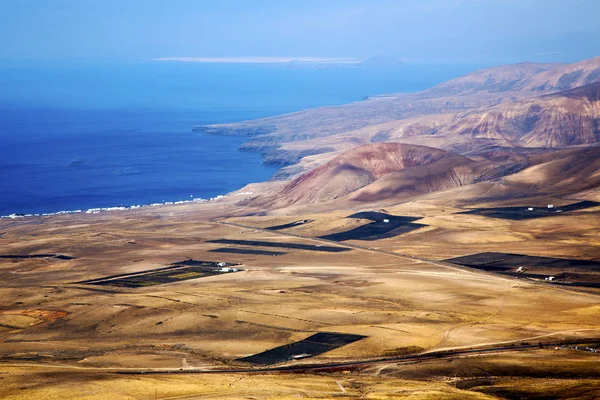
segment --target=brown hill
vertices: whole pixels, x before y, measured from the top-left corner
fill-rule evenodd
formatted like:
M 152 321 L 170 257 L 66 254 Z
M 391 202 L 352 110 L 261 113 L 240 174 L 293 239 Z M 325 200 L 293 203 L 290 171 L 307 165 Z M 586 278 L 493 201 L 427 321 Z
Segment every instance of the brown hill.
M 401 201 L 425 194 L 471 184 L 487 176 L 489 177 L 501 175 L 505 168 L 494 169 L 485 163 L 479 163 L 452 153 L 447 152 L 448 156 L 430 164 L 420 165 L 387 174 L 371 184 L 348 195 L 348 201 L 362 202 Z
M 522 81 L 519 85 L 514 88 L 525 92 L 530 91 L 539 93 L 556 92 L 567 90 L 586 85 L 600 81 L 600 56 L 590 59 L 571 64 L 561 65 L 557 65 L 553 68 L 542 72 Z
M 461 77 L 456 78 L 440 84 L 430 89 L 423 91 L 422 94 L 433 95 L 437 96 L 441 95 L 446 96 L 450 95 L 463 94 L 467 92 L 474 92 L 483 90 L 488 91 L 509 91 L 515 88 L 518 83 L 530 79 L 539 74 L 557 69 L 564 68 L 567 64 L 551 63 L 534 63 L 528 62 L 509 65 L 505 65 L 478 70 Z
M 580 149 L 574 148 L 556 151 L 539 149 L 512 148 L 496 148 L 481 153 L 476 157 L 479 161 L 446 151 L 415 145 L 392 143 L 380 143 L 360 147 L 349 151 L 287 183 L 283 183 L 257 197 L 244 201 L 244 205 L 257 206 L 273 210 L 286 207 L 328 202 L 330 208 L 353 207 L 361 203 L 386 203 L 404 201 L 425 195 L 438 199 L 447 197 L 460 202 L 498 201 L 523 197 L 576 195 L 586 192 L 586 198 L 596 198 L 600 185 L 600 146 Z
M 475 172 L 480 168 L 481 164 L 459 155 L 441 150 L 422 146 L 394 143 L 377 143 L 363 146 L 353 149 L 314 169 L 298 177 L 277 191 L 253 199 L 247 204 L 275 207 L 282 207 L 294 204 L 305 204 L 323 202 L 340 198 L 364 188 L 366 189 L 351 200 L 368 201 L 373 197 L 398 197 L 403 190 L 410 194 L 423 193 L 472 182 L 476 176 L 480 176 L 482 172 Z M 380 185 L 370 186 L 380 181 L 384 182 Z
M 506 97 L 501 92 L 509 92 L 520 82 L 527 81 L 537 75 L 567 65 L 555 63 L 520 63 L 483 69 L 449 81 L 418 93 L 400 93 L 373 97 L 367 100 L 340 106 L 323 107 L 277 116 L 243 122 L 197 126 L 195 130 L 208 134 L 266 136 L 275 141 L 295 141 L 334 134 L 376 123 L 382 123 L 428 113 L 446 112 L 490 104 L 496 104 Z M 511 93 L 506 99 L 515 98 Z M 454 97 L 461 94 L 460 100 Z
M 316 108 L 283 115 L 233 123 L 197 126 L 192 129 L 203 133 L 223 135 L 248 135 L 254 137 L 244 149 L 250 150 L 276 146 L 279 143 L 300 141 L 328 136 L 359 129 L 367 126 L 405 119 L 420 115 L 466 111 L 471 108 L 492 105 L 525 97 L 511 90 L 517 84 L 533 77 L 542 72 L 549 71 L 564 64 L 519 63 L 521 64 L 501 66 L 480 70 L 438 85 L 433 88 L 416 93 L 405 93 L 376 96 L 364 101 L 338 106 Z M 528 92 L 527 96 L 534 95 Z
M 529 147 L 540 147 L 553 148 L 580 145 L 587 145 L 600 142 L 600 81 L 586 86 L 558 93 L 515 102 L 506 103 L 495 106 L 468 112 L 457 116 L 453 122 L 441 130 L 440 134 L 450 136 L 456 135 L 463 140 L 486 139 L 503 145 Z
M 525 63 L 484 69 L 447 82 L 419 93 L 378 96 L 364 101 L 341 106 L 312 109 L 290 114 L 251 121 L 195 127 L 197 131 L 220 135 L 245 134 L 253 137 L 243 145 L 244 150 L 261 151 L 267 160 L 285 165 L 295 164 L 304 157 L 343 150 L 344 146 L 320 144 L 319 140 L 337 135 L 351 136 L 376 125 L 395 124 L 400 127 L 405 126 L 403 120 L 443 115 L 450 116 L 479 108 L 517 101 L 552 93 L 600 81 L 600 57 L 592 59 L 572 64 L 547 64 Z M 451 146 L 462 139 L 438 134 L 434 141 L 429 134 L 401 140 L 415 144 L 442 146 L 453 151 L 464 151 L 461 147 Z M 383 132 L 373 137 L 378 141 L 392 141 L 394 135 Z M 558 146 L 562 143 L 577 142 L 562 138 L 553 138 L 548 141 L 553 146 Z M 301 144 L 311 140 L 299 149 L 292 149 L 286 144 L 297 143 Z M 545 145 L 534 138 L 528 146 Z M 423 121 L 427 131 L 434 124 Z M 365 141 L 360 138 L 354 142 L 356 147 Z M 482 143 L 475 143 L 476 146 L 465 146 L 468 151 Z M 530 124 L 532 119 L 527 119 L 519 124 Z M 483 139 L 483 145 L 489 144 L 489 139 Z M 462 146 L 469 143 L 463 138 Z M 580 141 L 586 144 L 590 138 Z M 559 123 L 562 118 L 556 114 Z M 492 140 L 499 139 L 493 135 Z M 435 130 L 441 130 L 436 125 Z
M 555 153 L 545 161 L 498 180 L 489 180 L 460 188 L 432 194 L 431 197 L 454 199 L 466 204 L 479 204 L 483 202 L 492 202 L 530 197 L 564 197 L 596 200 L 600 199 L 600 146 L 591 148 L 575 149 Z
M 443 83 L 420 93 L 429 96 L 468 95 L 478 92 L 484 91 L 492 93 L 497 92 L 510 92 L 523 97 L 527 97 L 568 90 L 600 81 L 600 57 L 598 57 L 570 64 L 554 63 L 523 63 L 501 66 L 479 70 L 466 75 Z
M 511 187 L 530 190 L 533 188 L 539 192 L 550 194 L 571 194 L 594 188 L 600 188 L 600 147 L 592 147 L 575 151 L 563 157 L 533 166 L 503 179 L 502 183 Z

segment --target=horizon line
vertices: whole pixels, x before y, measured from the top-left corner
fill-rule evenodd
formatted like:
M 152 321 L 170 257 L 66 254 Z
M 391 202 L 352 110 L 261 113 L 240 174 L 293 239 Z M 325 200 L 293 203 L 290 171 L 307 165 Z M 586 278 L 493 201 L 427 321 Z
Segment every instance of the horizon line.
M 304 63 L 326 63 L 349 64 L 357 64 L 363 61 L 353 58 L 331 57 L 308 57 L 304 56 L 296 57 L 291 57 L 275 56 L 271 57 L 253 56 L 244 56 L 242 57 L 168 57 L 152 58 L 151 61 L 171 61 L 186 62 L 209 63 L 291 63 L 295 62 Z

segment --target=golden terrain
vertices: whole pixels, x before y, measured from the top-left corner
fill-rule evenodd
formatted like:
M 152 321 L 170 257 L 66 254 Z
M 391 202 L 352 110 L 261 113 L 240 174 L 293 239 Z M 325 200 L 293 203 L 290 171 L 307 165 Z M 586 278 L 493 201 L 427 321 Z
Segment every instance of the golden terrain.
M 0 398 L 59 399 L 329 398 L 496 399 L 600 398 L 600 355 L 560 344 L 597 344 L 600 340 L 600 288 L 547 284 L 540 278 L 557 272 L 550 267 L 538 268 L 536 280 L 500 275 L 442 261 L 487 251 L 600 262 L 600 206 L 533 219 L 509 220 L 459 212 L 486 207 L 561 207 L 584 200 L 600 202 L 600 85 L 600 57 L 573 64 L 520 64 L 481 70 L 418 93 L 383 96 L 344 106 L 321 108 L 253 121 L 196 127 L 201 133 L 253 135 L 242 148 L 262 151 L 266 161 L 285 164 L 274 181 L 253 184 L 220 201 L 95 214 L 77 214 L 0 220 L 0 255 L 56 254 L 75 258 L 0 258 Z M 149 286 L 148 279 L 138 288 L 86 283 L 82 281 L 164 268 L 190 259 L 241 264 L 242 271 L 185 280 L 203 271 L 176 271 L 178 281 Z M 237 359 L 306 339 L 319 332 L 342 333 L 366 337 L 322 354 L 296 354 L 274 366 L 257 366 Z M 333 242 L 318 237 L 344 232 L 371 222 L 349 216 L 362 210 L 416 218 L 404 233 L 383 239 Z M 279 248 L 223 241 L 272 241 Z M 599 284 L 598 273 L 579 271 L 584 280 Z M 300 220 L 311 221 L 276 231 L 265 229 Z M 344 252 L 326 252 L 328 246 L 346 247 Z M 285 248 L 288 244 L 309 245 L 313 248 Z
M 460 214 L 461 205 L 424 195 L 416 201 L 382 207 L 388 214 L 420 217 L 425 227 L 385 240 L 343 242 L 352 249 L 342 253 L 288 249 L 266 249 L 286 252 L 277 256 L 208 252 L 218 247 L 250 247 L 206 242 L 217 239 L 253 240 L 333 246 L 315 237 L 341 231 L 366 223 L 346 216 L 362 209 L 329 211 L 327 205 L 312 205 L 262 216 L 244 216 L 261 210 L 232 206 L 230 198 L 214 203 L 167 206 L 93 215 L 62 215 L 0 221 L 0 244 L 3 254 L 65 254 L 75 259 L 0 259 L 0 398 L 149 399 L 156 398 L 345 398 L 484 399 L 547 396 L 554 398 L 599 398 L 600 390 L 598 354 L 551 347 L 416 362 L 382 361 L 320 373 L 224 372 L 228 369 L 258 368 L 235 359 L 306 338 L 318 331 L 367 335 L 364 339 L 312 358 L 287 362 L 283 365 L 361 361 L 448 349 L 600 338 L 600 292 L 593 289 L 575 290 L 435 262 L 451 257 L 489 251 L 598 260 L 600 256 L 600 207 L 558 216 L 522 221 L 512 221 Z M 128 288 L 74 283 L 84 280 L 160 268 L 188 259 L 243 263 L 241 272 L 146 287 Z M 185 372 L 200 369 L 225 371 L 218 374 L 120 375 L 115 372 L 136 370 Z M 314 222 L 275 232 L 261 228 L 311 218 Z M 542 198 L 527 201 L 545 204 Z

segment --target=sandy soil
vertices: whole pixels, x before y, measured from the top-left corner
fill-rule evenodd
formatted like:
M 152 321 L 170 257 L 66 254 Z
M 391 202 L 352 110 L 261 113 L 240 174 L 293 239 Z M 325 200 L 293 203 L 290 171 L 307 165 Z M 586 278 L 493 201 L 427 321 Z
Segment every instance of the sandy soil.
M 116 368 L 212 368 L 247 367 L 236 359 L 305 338 L 320 331 L 366 335 L 365 339 L 310 359 L 310 363 L 368 359 L 420 351 L 538 340 L 600 337 L 598 295 L 591 292 L 580 292 L 439 264 L 433 261 L 487 250 L 591 259 L 600 258 L 598 230 L 600 211 L 590 209 L 559 217 L 516 222 L 453 213 L 460 209 L 426 200 L 384 208 L 391 214 L 420 216 L 425 227 L 397 237 L 372 242 L 349 241 L 350 251 L 337 253 L 279 248 L 286 254 L 275 256 L 211 253 L 217 247 L 252 248 L 207 242 L 218 238 L 324 245 L 314 237 L 355 227 L 367 221 L 344 218 L 356 210 L 341 210 L 337 212 L 222 218 L 229 204 L 195 205 L 96 215 L 72 215 L 0 221 L 0 247 L 5 254 L 53 253 L 74 256 L 73 260 L 44 259 L 0 260 L 0 376 L 4 398 L 152 398 L 157 387 L 162 397 L 237 398 L 243 394 L 260 398 L 288 398 L 301 394 L 309 398 L 325 398 L 343 394 L 337 382 L 354 395 L 367 394 L 375 399 L 399 394 L 408 398 L 492 398 L 498 394 L 463 390 L 444 382 L 421 382 L 374 378 L 375 371 L 350 377 L 269 375 L 118 377 L 109 373 Z M 74 283 L 83 280 L 160 268 L 188 259 L 242 263 L 243 272 L 132 289 Z M 260 229 L 300 219 L 314 219 L 311 223 L 272 233 Z M 596 355 L 578 361 L 582 371 L 597 363 Z M 556 353 L 543 354 L 544 362 L 552 366 L 561 359 Z M 512 362 L 530 365 L 525 355 L 515 355 Z M 406 254 L 431 260 L 413 259 Z

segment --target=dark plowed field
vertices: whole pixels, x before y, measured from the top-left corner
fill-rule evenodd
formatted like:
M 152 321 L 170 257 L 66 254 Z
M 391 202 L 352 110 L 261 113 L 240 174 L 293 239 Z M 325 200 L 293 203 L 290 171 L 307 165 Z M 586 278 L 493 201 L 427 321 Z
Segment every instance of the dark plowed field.
M 278 230 L 282 230 L 294 227 L 299 226 L 313 222 L 315 221 L 313 220 L 301 220 L 290 223 L 281 225 L 280 225 L 269 227 L 265 229 L 277 231 Z
M 311 336 L 301 341 L 274 348 L 254 355 L 238 359 L 237 361 L 241 361 L 261 365 L 270 365 L 297 359 L 313 357 L 365 338 L 367 336 L 349 334 L 322 332 Z
M 533 207 L 528 206 L 512 207 L 488 208 L 480 208 L 458 213 L 461 214 L 473 214 L 496 218 L 514 220 L 523 220 L 554 216 L 555 216 L 579 210 L 600 206 L 600 202 L 588 201 L 583 201 L 563 206 L 557 206 L 553 208 L 543 207 Z
M 341 247 L 319 245 L 312 245 L 293 243 L 258 241 L 242 240 L 220 239 L 216 240 L 210 240 L 206 243 L 230 244 L 233 245 L 252 246 L 261 247 L 278 248 L 302 250 L 326 252 L 335 252 L 333 253 L 349 251 L 352 249 Z
M 209 252 L 222 253 L 240 254 L 255 255 L 276 256 L 286 254 L 285 252 L 274 251 L 262 250 L 251 249 L 233 248 L 218 248 L 216 249 L 209 250 Z
M 374 221 L 350 230 L 333 234 L 322 236 L 319 238 L 335 241 L 360 240 L 371 241 L 393 237 L 410 232 L 425 226 L 424 224 L 413 223 L 413 221 L 419 220 L 421 217 L 399 216 L 395 216 L 378 212 L 360 212 L 349 216 L 346 218 L 355 218 L 366 219 Z
M 176 282 L 216 275 L 226 274 L 241 271 L 240 269 L 231 270 L 236 264 L 191 260 L 187 260 L 171 266 L 154 270 L 149 270 L 131 274 L 115 275 L 98 279 L 78 282 L 80 284 L 88 284 L 132 288 L 151 286 Z
M 522 255 L 518 254 L 486 252 L 444 260 L 451 263 L 509 276 L 543 280 L 551 276 L 555 277 L 551 284 L 596 288 L 600 288 L 600 262 L 588 260 L 579 260 Z M 516 272 L 519 267 L 523 268 L 524 272 Z

